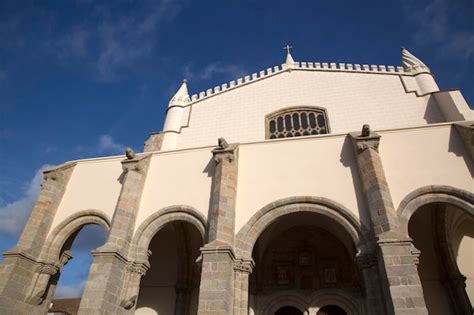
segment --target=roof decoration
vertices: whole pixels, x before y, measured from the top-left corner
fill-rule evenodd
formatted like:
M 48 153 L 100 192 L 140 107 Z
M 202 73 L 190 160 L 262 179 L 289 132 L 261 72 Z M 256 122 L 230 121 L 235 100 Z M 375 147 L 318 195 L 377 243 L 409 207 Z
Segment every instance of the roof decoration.
M 426 71 L 430 72 L 430 69 L 419 59 L 407 50 L 407 49 L 403 47 L 401 48 L 402 54 L 402 65 L 405 70 L 405 71 L 412 72 L 419 72 Z
M 169 108 L 170 106 L 179 105 L 183 105 L 189 102 L 190 100 L 189 94 L 187 86 L 187 81 L 188 80 L 184 79 L 180 87 L 169 103 Z
M 287 46 L 282 48 L 285 50 L 287 50 L 287 54 L 285 63 L 289 65 L 291 64 L 291 65 L 295 64 L 295 62 L 290 52 L 290 49 L 294 47 L 291 46 L 289 45 L 285 45 Z

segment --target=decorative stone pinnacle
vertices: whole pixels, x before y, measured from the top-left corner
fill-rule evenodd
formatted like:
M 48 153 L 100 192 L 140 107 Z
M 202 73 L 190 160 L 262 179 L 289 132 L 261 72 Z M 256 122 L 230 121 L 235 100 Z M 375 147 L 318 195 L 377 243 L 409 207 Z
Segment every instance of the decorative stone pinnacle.
M 178 105 L 183 105 L 189 102 L 190 100 L 189 94 L 187 86 L 187 81 L 188 80 L 184 79 L 180 87 L 173 97 L 169 102 L 169 106 Z
M 430 72 L 430 69 L 419 59 L 402 46 L 401 48 L 402 56 L 402 65 L 405 70 L 405 71 L 412 72 L 419 72 L 426 71 Z

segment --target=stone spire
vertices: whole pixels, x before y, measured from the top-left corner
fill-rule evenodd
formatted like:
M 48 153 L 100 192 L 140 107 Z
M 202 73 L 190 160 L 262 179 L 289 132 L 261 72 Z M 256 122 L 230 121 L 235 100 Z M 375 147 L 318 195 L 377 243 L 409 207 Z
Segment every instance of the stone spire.
M 287 50 L 287 54 L 285 63 L 288 65 L 294 65 L 295 62 L 290 52 L 290 49 L 293 48 L 292 46 L 288 45 L 287 46 L 283 48 L 283 49 Z
M 169 103 L 169 107 L 175 105 L 182 105 L 189 102 L 190 100 L 189 94 L 187 86 L 187 81 L 188 80 L 184 79 L 180 87 Z
M 401 46 L 402 58 L 402 65 L 405 70 L 406 71 L 415 72 L 419 72 L 426 71 L 430 72 L 430 69 L 419 59 L 411 53 L 405 48 Z

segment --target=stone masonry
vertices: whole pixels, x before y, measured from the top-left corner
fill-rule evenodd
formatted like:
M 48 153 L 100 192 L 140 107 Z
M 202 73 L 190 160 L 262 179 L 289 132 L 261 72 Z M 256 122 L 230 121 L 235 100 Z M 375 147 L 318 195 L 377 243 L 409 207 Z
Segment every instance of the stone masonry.
M 364 125 L 361 133 L 353 133 L 349 134 L 353 142 L 362 186 L 367 202 L 370 214 L 372 229 L 378 241 L 377 255 L 378 267 L 385 297 L 387 314 L 427 314 L 422 288 L 417 269 L 417 262 L 418 252 L 413 245 L 411 240 L 402 239 L 399 227 L 400 223 L 394 208 L 389 188 L 386 180 L 381 158 L 378 151 L 381 136 L 370 131 L 369 125 Z
M 125 278 L 131 276 L 127 274 L 127 269 L 130 265 L 127 259 L 132 239 L 136 217 L 151 157 L 150 153 L 135 157 L 131 156 L 126 160 L 122 161 L 123 172 L 122 187 L 113 218 L 107 243 L 92 253 L 93 259 L 87 282 L 80 305 L 79 314 L 114 314 L 125 313 L 135 305 L 137 296 L 125 297 L 124 292 L 130 292 L 130 288 L 126 287 Z M 137 286 L 139 282 L 135 280 L 128 283 Z M 147 268 L 135 274 L 143 275 Z
M 234 268 L 235 256 L 233 246 L 234 246 L 235 204 L 237 184 L 238 156 L 238 146 L 234 144 L 228 145 L 222 137 L 219 141 L 219 146 L 212 151 L 216 165 L 212 186 L 212 193 L 210 209 L 208 243 L 201 250 L 201 261 L 202 265 L 198 312 L 199 315 L 216 314 L 232 314 L 234 305 Z
M 50 276 L 58 274 L 58 262 L 41 263 L 39 258 L 58 207 L 61 201 L 74 168 L 75 163 L 68 163 L 44 172 L 44 180 L 40 194 L 16 246 L 4 254 L 4 261 L 0 267 L 0 314 L 44 314 L 49 306 L 50 293 L 48 294 Z M 46 281 L 34 282 L 42 274 L 46 275 Z M 42 288 L 36 288 L 37 284 L 42 284 Z M 36 297 L 30 296 L 33 292 Z

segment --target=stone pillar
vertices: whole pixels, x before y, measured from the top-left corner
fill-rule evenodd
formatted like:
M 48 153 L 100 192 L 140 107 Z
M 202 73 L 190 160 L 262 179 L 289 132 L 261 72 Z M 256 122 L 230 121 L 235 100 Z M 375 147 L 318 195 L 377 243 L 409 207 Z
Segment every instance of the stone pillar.
M 377 267 L 377 258 L 375 253 L 371 253 L 369 254 L 358 254 L 356 257 L 356 262 L 360 269 L 364 280 L 366 301 L 366 310 L 368 315 L 377 315 L 385 313 L 385 306 L 383 302 L 383 295 L 381 291 L 381 287 L 379 277 L 379 273 Z
M 364 125 L 361 133 L 349 133 L 354 145 L 362 187 L 366 198 L 371 221 L 371 227 L 378 240 L 377 258 L 381 282 L 385 298 L 387 314 L 428 314 L 423 297 L 421 284 L 416 266 L 418 252 L 414 247 L 411 240 L 403 239 L 400 232 L 399 221 L 393 203 L 378 150 L 381 136 L 371 131 L 368 125 Z
M 37 201 L 15 247 L 4 253 L 4 260 L 0 268 L 0 313 L 23 313 L 33 314 L 45 312 L 49 305 L 45 299 L 48 295 L 47 291 L 50 277 L 58 272 L 59 262 L 51 262 L 43 263 L 38 261 L 48 234 L 74 168 L 75 163 L 67 163 L 44 172 L 44 181 Z M 37 285 L 41 285 L 44 290 L 37 291 Z M 35 299 L 30 295 L 35 291 Z M 50 266 L 50 269 L 43 266 Z
M 234 266 L 235 256 L 233 251 L 235 228 L 235 204 L 237 184 L 238 156 L 238 145 L 229 145 L 223 138 L 219 138 L 219 147 L 213 150 L 214 159 L 216 164 L 212 185 L 212 193 L 209 218 L 209 231 L 208 235 L 209 241 L 201 250 L 201 255 L 199 259 L 202 265 L 198 310 L 198 314 L 232 314 L 233 310 L 234 288 Z
M 134 307 L 136 301 L 132 301 L 133 296 L 124 296 L 128 290 L 126 280 L 128 267 L 131 263 L 127 259 L 128 253 L 131 243 L 138 209 L 151 157 L 151 154 L 143 154 L 136 157 L 132 155 L 126 160 L 122 161 L 123 172 L 122 177 L 122 187 L 115 210 L 107 242 L 92 253 L 93 259 L 88 278 L 80 305 L 79 314 L 115 314 L 125 312 L 124 304 L 130 309 Z
M 234 266 L 235 275 L 234 286 L 234 315 L 248 315 L 249 310 L 249 277 L 255 265 L 253 259 L 249 258 L 250 259 L 236 259 Z

